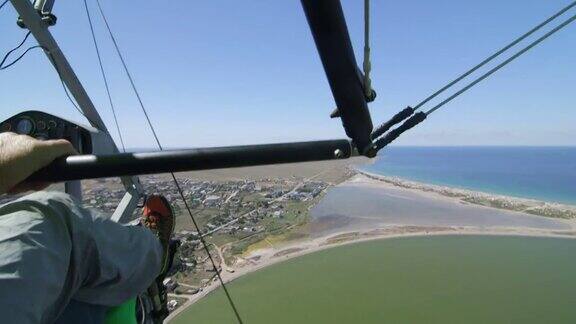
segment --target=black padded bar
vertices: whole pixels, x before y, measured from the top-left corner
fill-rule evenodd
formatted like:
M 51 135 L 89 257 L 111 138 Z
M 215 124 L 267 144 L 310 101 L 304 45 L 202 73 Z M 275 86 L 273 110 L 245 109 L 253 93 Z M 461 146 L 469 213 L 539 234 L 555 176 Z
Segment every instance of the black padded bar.
M 373 140 L 375 140 L 387 131 L 393 126 L 403 121 L 414 113 L 414 109 L 412 107 L 408 106 L 408 107 L 399 112 L 392 117 L 391 119 L 377 127 L 374 131 L 371 136 Z
M 333 140 L 257 145 L 205 148 L 139 153 L 126 153 L 107 155 L 79 155 L 58 159 L 48 166 L 29 177 L 28 181 L 58 182 L 63 181 L 160 173 L 227 168 L 314 161 L 342 159 L 349 158 L 353 153 L 350 140 Z
M 427 114 L 423 112 L 418 112 L 408 119 L 400 126 L 392 130 L 387 133 L 382 137 L 375 141 L 375 147 L 376 151 L 378 151 L 386 146 L 398 138 L 401 134 L 417 125 L 423 121 L 427 118 Z
M 364 152 L 371 144 L 371 133 L 373 127 L 364 92 L 361 77 L 354 54 L 342 8 L 339 0 L 302 0 L 301 2 L 304 10 L 312 33 L 339 112 L 347 135 L 354 141 L 360 152 Z

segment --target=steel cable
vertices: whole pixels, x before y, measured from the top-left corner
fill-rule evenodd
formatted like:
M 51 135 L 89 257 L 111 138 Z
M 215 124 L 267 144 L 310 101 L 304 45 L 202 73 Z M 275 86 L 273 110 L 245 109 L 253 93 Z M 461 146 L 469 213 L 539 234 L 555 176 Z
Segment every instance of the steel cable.
M 429 96 L 413 107 L 408 107 L 394 116 L 392 119 L 387 122 L 382 124 L 374 130 L 371 136 L 375 140 L 389 130 L 392 126 L 401 122 L 412 115 L 417 110 L 430 101 L 462 80 L 490 62 L 522 41 L 550 23 L 571 9 L 576 6 L 576 0 L 531 29 L 491 55 L 472 68 L 462 74 Z
M 116 111 L 113 102 L 110 91 L 108 82 L 101 57 L 92 21 L 90 13 L 87 2 L 87 0 L 84 0 L 84 4 L 88 22 L 90 27 L 93 42 L 97 56 L 100 69 L 107 95 L 109 103 L 113 116 L 118 135 L 122 146 L 123 152 L 126 152 L 126 148 L 124 142 L 121 130 L 119 124 Z
M 406 131 L 412 128 L 425 120 L 427 116 L 431 114 L 443 106 L 468 90 L 494 73 L 510 63 L 554 34 L 570 24 L 576 19 L 576 14 L 575 14 L 557 26 L 522 49 L 498 65 L 471 82 L 467 85 L 432 108 L 425 112 L 419 112 L 406 120 L 402 125 L 390 131 L 383 136 L 377 139 L 374 143 L 374 149 L 377 151 L 388 145 Z
M 541 23 L 536 26 L 507 45 L 485 59 L 478 64 L 455 79 L 417 104 L 413 109 L 416 110 L 440 94 L 471 74 L 508 50 L 536 32 L 575 6 L 576 6 L 576 0 L 570 4 L 562 9 L 558 12 L 551 16 Z
M 179 183 L 174 173 L 170 173 L 176 188 L 195 227 L 198 233 L 199 239 L 209 259 L 219 281 L 224 291 L 228 301 L 234 313 L 238 323 L 242 324 L 243 322 L 236 306 L 225 284 L 213 258 L 210 252 L 207 244 L 202 235 L 199 225 L 196 220 L 187 201 Z M 96 0 L 97 5 L 110 37 L 114 45 L 117 54 L 120 59 L 126 74 L 131 84 L 134 93 L 138 100 L 143 113 L 144 114 L 159 149 L 163 151 L 163 147 L 152 123 L 138 91 L 125 61 L 105 15 L 102 8 L 99 0 Z
M 557 32 L 571 23 L 576 19 L 576 15 L 573 16 L 562 23 L 521 50 L 516 53 L 512 56 L 495 67 L 473 81 L 449 97 L 433 107 L 426 112 L 427 116 L 432 113 L 444 105 L 460 95 L 491 75 L 503 67 L 507 65 L 543 41 Z

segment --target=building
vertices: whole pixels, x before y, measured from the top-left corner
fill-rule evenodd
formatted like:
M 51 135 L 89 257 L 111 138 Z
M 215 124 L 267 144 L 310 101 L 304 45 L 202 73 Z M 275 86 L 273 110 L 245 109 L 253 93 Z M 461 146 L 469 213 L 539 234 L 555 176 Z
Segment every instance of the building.
M 178 301 L 176 300 L 169 300 L 167 304 L 167 306 L 169 311 L 173 311 L 178 305 Z
M 178 283 L 170 277 L 168 277 L 163 280 L 163 284 L 166 288 L 168 292 L 172 292 L 173 291 L 178 287 Z
M 214 195 L 209 195 L 204 199 L 203 204 L 206 207 L 216 207 L 220 204 L 221 198 L 220 196 Z

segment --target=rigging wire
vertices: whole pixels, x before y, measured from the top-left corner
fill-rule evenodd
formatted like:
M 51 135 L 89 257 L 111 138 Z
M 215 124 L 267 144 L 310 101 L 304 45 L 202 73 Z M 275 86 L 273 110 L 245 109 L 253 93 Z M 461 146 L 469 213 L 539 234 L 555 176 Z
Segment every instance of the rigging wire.
M 367 100 L 371 101 L 375 99 L 372 88 L 370 74 L 371 70 L 370 51 L 371 53 L 370 46 L 370 0 L 365 0 L 364 3 L 364 50 L 363 67 L 364 77 L 363 84 L 364 88 L 365 96 Z
M 77 103 L 73 100 L 65 83 L 62 77 L 61 73 L 53 56 L 51 52 L 46 48 L 40 45 L 29 46 L 26 50 L 10 63 L 6 64 L 5 63 L 8 58 L 11 54 L 17 50 L 22 47 L 31 34 L 31 31 L 28 31 L 22 41 L 14 48 L 7 52 L 0 63 L 0 70 L 4 70 L 11 67 L 17 63 L 30 51 L 34 49 L 41 48 L 47 54 L 55 69 L 58 75 L 63 88 L 64 92 L 66 96 L 69 101 L 77 111 L 89 121 L 93 125 L 97 125 L 90 120 L 90 119 L 79 107 Z M 95 126 L 94 127 L 101 131 L 102 131 Z
M 94 29 L 89 9 L 88 8 L 87 0 L 83 0 L 86 12 L 87 18 L 89 24 L 93 42 L 97 56 L 100 69 L 107 95 L 110 107 L 113 114 L 115 124 L 120 141 L 124 153 L 126 149 L 124 142 L 121 130 L 119 124 L 115 108 L 110 91 L 108 82 L 104 68 Z
M 41 46 L 37 45 L 29 47 L 28 47 L 21 55 L 11 62 L 9 64 L 3 65 L 4 62 L 7 57 L 7 55 L 4 59 L 0 65 L 0 70 L 4 70 L 12 66 L 17 63 L 30 51 L 37 48 L 41 48 Z
M 576 20 L 576 14 L 575 14 L 563 22 L 516 53 L 495 67 L 479 77 L 449 97 L 425 112 L 420 111 L 408 119 L 400 126 L 392 130 L 385 135 L 377 139 L 374 143 L 374 147 L 376 152 L 392 142 L 404 132 L 422 122 L 431 114 L 443 106 L 468 90 L 494 73 L 510 63 L 554 34 Z
M 417 110 L 425 104 L 473 73 L 516 45 L 565 13 L 569 10 L 576 6 L 576 0 L 565 7 L 528 31 L 491 55 L 438 90 L 413 107 L 408 107 L 398 113 L 387 122 L 381 125 L 374 130 L 371 136 L 374 140 L 382 135 L 394 125 L 401 122 L 412 115 Z
M 558 12 L 551 16 L 547 19 L 513 41 L 493 54 L 488 57 L 475 66 L 458 77 L 434 93 L 423 100 L 415 106 L 414 105 L 414 110 L 416 110 L 440 94 L 477 70 L 511 48 L 525 39 L 551 22 L 575 6 L 576 6 L 576 0 L 570 4 L 562 9 Z
M 230 294 L 211 254 L 207 244 L 202 235 L 199 225 L 196 220 L 186 199 L 182 189 L 174 173 L 172 171 L 171 176 L 178 192 L 193 223 L 198 233 L 199 239 L 209 259 L 219 281 L 224 291 L 228 301 L 236 317 L 237 321 L 241 324 L 243 323 L 242 319 Z M 125 72 L 131 84 L 133 90 L 139 102 L 141 109 L 145 116 L 159 149 L 163 151 L 163 147 L 158 137 L 137 89 L 118 45 L 103 10 L 99 0 L 96 0 L 97 5 L 108 32 L 116 50 L 116 52 L 122 63 Z
M 23 39 L 18 45 L 7 52 L 0 63 L 0 70 L 6 69 L 7 68 L 11 66 L 17 62 L 27 53 L 29 49 L 27 50 L 16 59 L 5 67 L 4 68 L 4 64 L 10 55 L 14 52 L 22 47 L 28 38 L 31 34 L 31 33 L 32 32 L 28 31 Z
M 543 41 L 557 32 L 571 23 L 576 19 L 576 15 L 573 16 L 528 45 L 524 48 L 516 53 L 512 56 L 467 85 L 426 112 L 427 115 L 429 115 L 444 105 L 468 90 L 500 69 L 516 59 Z
M 45 47 L 39 46 L 47 53 L 58 75 L 63 89 L 66 96 L 69 101 L 73 106 L 83 117 L 87 119 L 92 126 L 98 130 L 109 135 L 108 130 L 103 130 L 99 128 L 97 123 L 93 122 L 81 109 L 77 103 L 72 97 L 67 86 L 64 81 L 61 72 L 55 59 L 51 52 Z
M 117 54 L 122 64 L 124 70 L 128 78 L 132 88 L 136 96 L 140 106 L 141 107 L 154 138 L 160 150 L 163 150 L 163 147 L 160 142 L 157 134 L 152 124 L 146 109 L 145 110 L 144 105 L 139 93 L 136 88 L 135 84 L 131 75 L 128 70 L 127 65 L 122 55 L 118 44 L 112 32 L 106 17 L 100 4 L 99 0 L 96 0 L 97 5 L 104 22 L 114 46 Z
M 0 9 L 1 9 L 6 5 L 9 0 L 5 0 L 1 5 L 0 3 Z

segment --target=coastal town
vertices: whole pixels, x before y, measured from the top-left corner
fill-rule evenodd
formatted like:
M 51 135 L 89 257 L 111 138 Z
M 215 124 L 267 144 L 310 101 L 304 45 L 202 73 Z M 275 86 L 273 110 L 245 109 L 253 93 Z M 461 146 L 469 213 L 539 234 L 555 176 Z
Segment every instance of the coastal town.
M 199 227 L 195 226 L 176 188 L 170 175 L 164 174 L 138 177 L 146 194 L 158 193 L 163 195 L 171 202 L 176 218 L 174 241 L 179 246 L 172 265 L 164 284 L 169 292 L 169 309 L 179 311 L 218 286 L 217 271 L 226 281 L 263 264 L 253 253 L 263 247 L 281 246 L 286 242 L 295 242 L 308 238 L 314 229 L 310 226 L 310 210 L 321 201 L 328 189 L 348 179 L 357 173 L 351 161 L 336 161 L 330 164 L 323 162 L 314 162 L 303 164 L 287 164 L 279 166 L 181 173 L 176 175 L 186 201 Z M 82 182 L 82 206 L 104 217 L 110 217 L 118 206 L 125 194 L 125 190 L 120 179 L 116 178 L 88 179 Z M 0 195 L 0 203 L 7 203 L 26 194 Z M 53 191 L 64 191 L 64 183 L 51 184 L 46 190 Z M 136 208 L 132 217 L 134 223 L 140 218 L 141 209 Z M 207 244 L 207 249 L 201 244 L 201 237 Z M 210 261 L 207 250 L 214 263 Z
M 243 258 L 243 254 L 251 245 L 263 240 L 270 235 L 278 235 L 302 229 L 307 222 L 309 210 L 328 187 L 329 183 L 319 180 L 296 178 L 268 178 L 256 180 L 216 181 L 201 181 L 180 177 L 179 182 L 185 198 L 200 228 L 195 228 L 175 188 L 171 178 L 163 176 L 148 176 L 141 179 L 145 192 L 161 192 L 172 204 L 177 220 L 174 238 L 179 247 L 169 274 L 164 283 L 172 298 L 169 304 L 170 309 L 175 309 L 188 297 L 196 294 L 216 280 L 216 271 L 234 272 L 235 267 L 250 261 Z M 105 214 L 111 214 L 124 194 L 124 190 L 118 180 L 92 180 L 85 185 L 83 201 L 85 206 Z M 216 268 L 211 262 L 200 240 L 201 235 L 208 244 L 208 250 Z
M 353 242 L 404 236 L 464 235 L 523 235 L 573 237 L 576 207 L 550 202 L 498 195 L 416 182 L 367 172 L 349 165 L 332 163 L 329 168 L 324 164 L 286 165 L 272 168 L 219 170 L 210 172 L 177 174 L 177 178 L 187 203 L 199 227 L 195 227 L 170 176 L 165 175 L 141 176 L 140 180 L 146 193 L 160 193 L 167 197 L 172 204 L 176 217 L 174 242 L 180 246 L 164 284 L 169 293 L 170 319 L 181 316 L 187 307 L 204 298 L 220 286 L 217 273 L 227 282 L 272 264 L 313 252 Z M 119 179 L 96 179 L 83 181 L 83 206 L 107 217 L 112 214 L 124 195 L 124 189 Z M 8 201 L 19 196 L 0 196 L 0 201 Z M 141 210 L 137 207 L 132 218 L 138 219 Z M 50 190 L 62 190 L 63 186 L 59 184 Z

